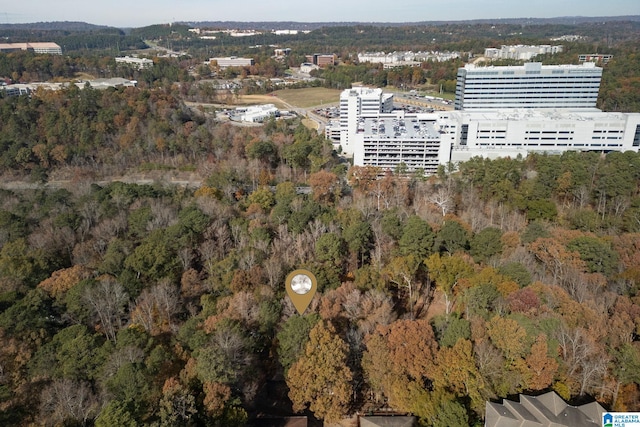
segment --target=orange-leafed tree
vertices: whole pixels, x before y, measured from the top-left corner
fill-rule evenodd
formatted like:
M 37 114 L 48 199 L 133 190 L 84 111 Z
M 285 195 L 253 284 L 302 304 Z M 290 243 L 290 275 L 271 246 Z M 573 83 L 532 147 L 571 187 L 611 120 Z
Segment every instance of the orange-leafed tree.
M 314 173 L 309 176 L 309 181 L 313 194 L 313 199 L 319 203 L 328 204 L 333 204 L 339 195 L 341 190 L 338 176 L 331 172 L 321 170 L 315 173 Z
M 377 330 L 366 338 L 366 350 L 363 355 L 362 366 L 374 397 L 378 400 L 383 396 L 387 397 L 390 403 L 395 409 L 403 411 L 411 411 L 413 407 L 413 393 L 406 393 L 411 389 L 426 391 L 425 385 L 430 383 L 433 376 L 435 367 L 434 362 L 437 352 L 437 342 L 432 328 L 428 320 L 399 320 L 388 326 L 379 326 Z
M 525 359 L 528 368 L 527 383 L 527 388 L 533 390 L 541 390 L 546 388 L 552 383 L 559 366 L 556 360 L 548 355 L 548 341 L 546 335 L 540 334 L 537 338 L 531 349 L 531 353 Z
M 335 329 L 330 323 L 321 321 L 311 330 L 309 341 L 305 348 L 304 354 L 289 369 L 286 380 L 290 390 L 289 397 L 293 404 L 294 411 L 299 412 L 308 407 L 318 418 L 331 422 L 337 421 L 348 413 L 353 395 L 352 378 L 352 371 L 347 367 L 348 346 L 336 333 Z

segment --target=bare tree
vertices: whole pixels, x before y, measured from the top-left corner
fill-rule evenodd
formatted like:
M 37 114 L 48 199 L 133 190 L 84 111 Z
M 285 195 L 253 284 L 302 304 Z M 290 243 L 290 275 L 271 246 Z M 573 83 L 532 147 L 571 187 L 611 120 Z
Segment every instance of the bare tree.
M 607 370 L 609 359 L 606 354 L 588 334 L 584 329 L 579 327 L 571 328 L 564 325 L 558 331 L 556 335 L 560 346 L 561 355 L 566 367 L 567 376 L 577 384 L 580 395 L 599 387 L 602 383 Z
M 83 427 L 98 414 L 99 408 L 98 400 L 88 383 L 75 381 L 67 379 L 58 379 L 43 389 L 41 396 L 40 412 L 46 426 L 66 425 L 70 421 L 74 421 L 80 423 Z
M 145 289 L 137 299 L 131 313 L 132 322 L 140 324 L 151 334 L 173 330 L 173 319 L 179 310 L 180 304 L 180 296 L 178 287 L 168 281 L 163 281 L 149 289 Z
M 452 209 L 453 205 L 453 193 L 449 186 L 439 186 L 436 191 L 431 194 L 428 199 L 431 203 L 435 204 L 441 210 L 443 218 Z
M 96 320 L 100 323 L 101 329 L 107 338 L 115 343 L 118 330 L 122 327 L 122 320 L 124 316 L 127 302 L 129 298 L 122 285 L 113 278 L 106 276 L 99 279 L 95 285 L 88 288 L 83 296 L 84 301 L 89 305 Z

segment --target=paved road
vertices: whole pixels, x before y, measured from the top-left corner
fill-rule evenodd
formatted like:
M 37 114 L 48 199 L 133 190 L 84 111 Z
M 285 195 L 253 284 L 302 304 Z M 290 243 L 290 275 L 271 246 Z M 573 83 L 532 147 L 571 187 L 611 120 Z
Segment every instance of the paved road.
M 188 188 L 199 188 L 203 182 L 201 179 L 192 179 L 188 180 L 176 179 L 159 179 L 139 178 L 119 177 L 111 180 L 89 181 L 87 182 L 97 184 L 101 186 L 105 186 L 112 182 L 116 182 L 131 183 L 141 185 L 150 185 L 155 184 L 177 186 Z M 53 180 L 42 183 L 36 183 L 25 181 L 8 181 L 0 182 L 0 188 L 13 191 L 44 189 L 52 189 L 71 188 L 78 185 L 78 181 L 68 180 Z

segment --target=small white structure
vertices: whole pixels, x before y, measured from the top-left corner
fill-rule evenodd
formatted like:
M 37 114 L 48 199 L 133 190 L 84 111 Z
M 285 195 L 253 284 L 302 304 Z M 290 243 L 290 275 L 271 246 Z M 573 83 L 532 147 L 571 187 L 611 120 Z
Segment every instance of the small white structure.
M 241 107 L 236 109 L 236 113 L 233 118 L 234 120 L 252 123 L 261 123 L 270 118 L 270 117 L 274 117 L 278 114 L 278 110 L 274 104 L 266 104 L 262 105 L 247 107 Z
M 320 67 L 312 63 L 305 62 L 307 63 L 302 63 L 300 66 L 300 72 L 303 73 L 309 74 L 311 71 L 319 69 Z
M 154 64 L 152 60 L 147 58 L 142 58 L 127 56 L 123 57 L 116 57 L 115 59 L 116 63 L 120 63 L 127 64 L 135 66 L 139 70 L 151 68 Z
M 122 78 L 111 78 L 107 79 L 101 79 L 89 80 L 88 82 L 93 89 L 105 89 L 113 87 L 135 87 L 138 82 L 134 80 L 130 80 Z M 84 88 L 85 84 L 84 82 L 76 83 L 76 85 L 81 88 Z

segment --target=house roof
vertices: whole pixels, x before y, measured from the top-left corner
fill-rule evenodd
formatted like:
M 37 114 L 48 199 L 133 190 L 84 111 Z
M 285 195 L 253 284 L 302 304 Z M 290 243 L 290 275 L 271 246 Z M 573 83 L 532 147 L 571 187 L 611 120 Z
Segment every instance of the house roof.
M 409 416 L 366 416 L 364 417 L 360 417 L 360 427 L 413 427 L 415 423 L 415 417 Z
M 485 427 L 527 427 L 531 426 L 550 427 L 599 427 L 602 415 L 605 411 L 603 407 L 596 402 L 580 406 L 573 406 L 569 405 L 553 391 L 539 396 L 532 396 L 520 395 L 518 403 L 504 399 L 502 403 L 486 402 Z

